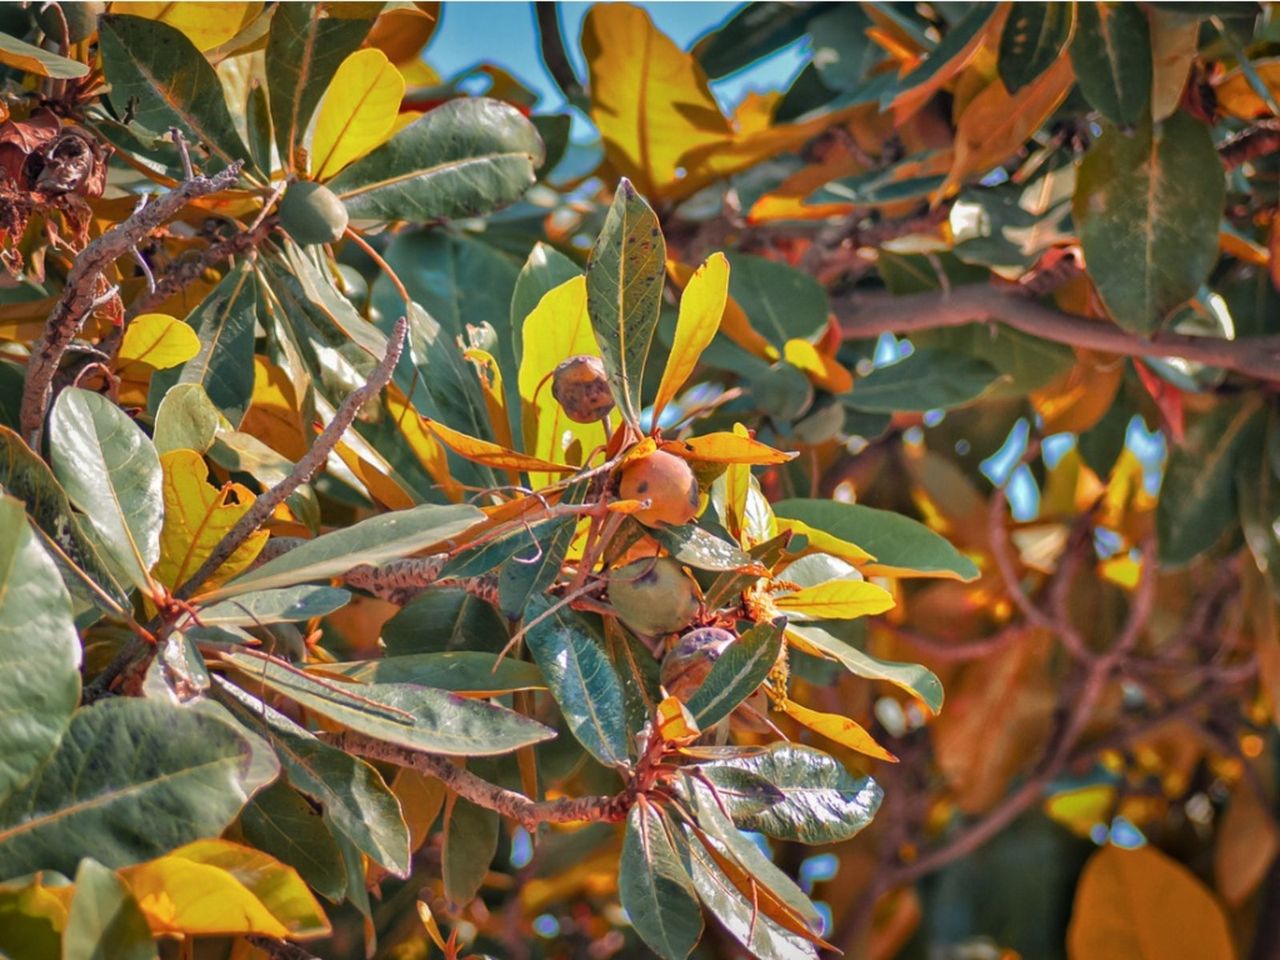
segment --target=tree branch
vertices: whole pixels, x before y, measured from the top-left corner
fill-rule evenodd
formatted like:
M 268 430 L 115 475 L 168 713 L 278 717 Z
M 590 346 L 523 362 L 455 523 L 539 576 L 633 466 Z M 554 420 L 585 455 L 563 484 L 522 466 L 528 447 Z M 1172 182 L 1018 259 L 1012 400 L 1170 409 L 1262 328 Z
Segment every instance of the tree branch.
M 43 334 L 33 347 L 27 370 L 19 417 L 21 433 L 33 449 L 39 449 L 45 416 L 51 399 L 53 379 L 63 355 L 70 343 L 80 332 L 87 317 L 101 302 L 99 283 L 102 272 L 114 261 L 130 254 L 131 249 L 175 215 L 192 200 L 231 187 L 238 178 L 242 164 L 238 161 L 211 177 L 195 176 L 136 210 L 131 216 L 90 243 L 77 257 L 68 275 L 64 289 L 47 320 Z
M 833 306 L 846 339 L 867 338 L 888 332 L 898 334 L 996 321 L 1043 339 L 1074 346 L 1134 357 L 1174 357 L 1218 367 L 1270 383 L 1280 383 L 1280 340 L 1270 337 L 1235 340 L 1161 332 L 1148 339 L 1133 335 L 1108 322 L 1068 314 L 1029 298 L 1017 290 L 977 284 L 941 291 L 895 296 L 884 293 L 857 292 L 834 299 Z
M 534 5 L 539 44 L 543 58 L 552 77 L 569 103 L 585 112 L 588 104 L 584 89 L 567 54 L 560 27 L 558 4 L 544 0 L 539 0 Z
M 632 796 L 627 790 L 612 797 L 587 796 L 546 801 L 534 801 L 520 793 L 497 786 L 460 767 L 448 758 L 376 740 L 353 731 L 344 731 L 323 737 L 329 744 L 347 753 L 411 768 L 428 776 L 434 777 L 463 798 L 514 820 L 531 832 L 541 823 L 564 823 L 584 821 L 617 821 L 624 817 Z
M 287 497 L 318 473 L 329 455 L 366 402 L 378 395 L 391 379 L 403 348 L 408 327 L 407 317 L 402 316 L 397 322 L 387 344 L 387 353 L 371 372 L 367 381 L 348 395 L 320 436 L 287 476 L 255 500 L 250 508 L 219 542 L 199 569 L 175 591 L 175 597 L 184 600 L 190 598 L 251 534 L 261 526 Z

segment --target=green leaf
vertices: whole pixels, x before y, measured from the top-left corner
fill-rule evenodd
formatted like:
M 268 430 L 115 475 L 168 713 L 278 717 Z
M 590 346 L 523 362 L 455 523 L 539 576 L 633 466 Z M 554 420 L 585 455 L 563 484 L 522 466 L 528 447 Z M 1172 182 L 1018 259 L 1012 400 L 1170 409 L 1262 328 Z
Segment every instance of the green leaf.
M 1129 331 L 1145 334 L 1155 329 L 1171 309 L 1192 297 L 1207 278 L 1218 257 L 1218 228 L 1225 202 L 1225 176 L 1208 127 L 1181 111 L 1159 125 L 1155 132 L 1146 121 L 1131 135 L 1109 127 L 1094 144 L 1080 166 L 1073 210 L 1091 276 L 1112 320 Z
M 636 803 L 629 812 L 618 871 L 619 898 L 632 925 L 643 941 L 664 960 L 684 960 L 692 951 L 701 937 L 703 929 L 702 913 L 691 878 L 667 831 L 663 818 L 656 808 L 647 803 Z
M 0 862 L 5 876 L 16 876 L 42 869 L 73 875 L 81 856 L 90 855 L 112 868 L 151 859 L 192 840 L 217 835 L 232 821 L 249 797 L 266 782 L 250 774 L 250 743 L 230 725 L 204 713 L 151 700 L 114 698 L 77 711 L 54 753 L 26 785 L 0 805 Z
M 440 690 L 468 693 L 501 692 L 545 688 L 543 677 L 536 665 L 507 656 L 500 661 L 494 653 L 469 650 L 447 652 L 411 654 L 371 660 L 317 664 L 314 669 L 320 674 L 338 674 L 365 683 L 399 683 L 428 685 Z
M 1280 425 L 1274 407 L 1268 414 L 1265 442 L 1255 443 L 1240 452 L 1236 481 L 1241 527 L 1258 569 L 1267 577 L 1273 595 L 1280 601 L 1280 480 L 1271 466 L 1280 461 Z
M 783 929 L 757 909 L 757 905 L 747 900 L 724 874 L 706 849 L 694 838 L 688 841 L 692 879 L 700 899 L 719 920 L 726 930 L 754 956 L 763 960 L 816 960 L 817 953 L 812 944 L 795 934 Z
M 542 164 L 543 148 L 534 126 L 513 106 L 489 98 L 471 97 L 452 100 L 432 110 L 340 173 L 327 185 L 342 198 L 352 219 L 377 221 L 454 219 L 484 215 L 517 200 L 535 180 L 535 171 Z
M 234 426 L 238 426 L 251 402 L 254 388 L 254 340 L 260 306 L 253 259 L 246 258 L 229 271 L 188 317 L 186 322 L 194 329 L 200 342 L 199 353 L 189 361 L 172 369 L 158 371 L 153 375 L 149 399 L 158 418 L 159 407 L 175 385 L 188 384 L 202 386 L 210 401 Z
M 869 375 L 858 378 L 852 391 L 840 397 L 847 406 L 860 410 L 884 413 L 946 409 L 962 406 L 977 399 L 1001 377 L 990 364 L 968 356 L 927 348 L 919 348 L 907 357 L 892 364 L 874 369 Z
M 805 920 L 815 933 L 821 928 L 822 917 L 812 902 L 788 875 L 772 862 L 759 847 L 740 832 L 732 820 L 722 809 L 711 789 L 704 783 L 686 774 L 682 776 L 682 787 L 699 826 L 723 856 L 738 863 L 747 873 Z
M 159 455 L 178 449 L 191 449 L 203 454 L 213 445 L 222 418 L 201 384 L 195 383 L 177 385 L 165 391 L 156 411 L 152 440 Z
M 83 859 L 75 876 L 75 889 L 63 934 L 63 960 L 152 960 L 159 955 L 146 918 L 126 885 L 114 872 L 93 859 Z
M 398 801 L 375 768 L 368 762 L 327 745 L 280 713 L 224 680 L 219 687 L 230 696 L 229 704 L 240 719 L 260 729 L 275 749 L 284 773 L 290 784 L 317 804 L 332 828 L 356 846 L 360 851 L 398 876 L 408 876 L 411 855 L 409 833 Z
M 937 46 L 927 54 L 922 61 L 899 80 L 894 96 L 904 93 L 916 87 L 932 82 L 937 83 L 935 79 L 941 70 L 964 55 L 974 40 L 984 29 L 994 14 L 996 8 L 987 4 L 976 4 L 968 9 L 962 18 L 950 26 Z
M 927 575 L 941 576 L 968 581 L 978 578 L 979 571 L 972 561 L 958 552 L 946 539 L 915 520 L 892 511 L 827 500 L 789 499 L 773 504 L 776 515 L 800 520 L 809 526 L 860 546 L 875 557 L 875 566 Z
M 442 690 L 408 683 L 348 683 L 324 680 L 260 657 L 235 652 L 222 654 L 222 659 L 247 678 L 289 698 L 310 711 L 348 729 L 382 741 L 425 752 L 450 755 L 476 756 L 506 753 L 550 738 L 555 732 L 525 716 L 483 700 L 469 699 Z
M 709 78 L 716 79 L 736 71 L 773 53 L 803 36 L 809 21 L 824 9 L 824 4 L 811 3 L 757 2 L 743 6 L 711 34 L 697 43 L 693 52 Z
M 1237 514 L 1235 478 L 1237 463 L 1243 453 L 1260 445 L 1265 417 L 1255 398 L 1221 402 L 1208 414 L 1195 421 L 1188 430 L 1184 443 L 1172 451 L 1166 468 L 1156 512 L 1156 527 L 1161 565 L 1183 566 L 1212 546 L 1235 521 Z
M 35 75 L 57 79 L 76 79 L 88 75 L 89 69 L 87 65 L 28 43 L 7 33 L 0 33 L 0 63 Z
M 775 665 L 781 652 L 784 619 L 780 619 L 771 624 L 758 624 L 744 633 L 722 653 L 687 706 L 699 727 L 705 730 L 725 718 L 760 686 Z
M 207 626 L 247 626 L 283 622 L 298 622 L 326 615 L 346 605 L 351 599 L 351 591 L 324 586 L 309 586 L 304 585 L 258 591 L 203 607 L 199 613 L 200 624 Z
M 122 115 L 131 103 L 136 123 L 160 135 L 175 126 L 190 139 L 203 143 L 220 162 L 219 167 L 249 158 L 249 152 L 238 133 L 229 112 L 221 84 L 215 70 L 182 31 L 156 20 L 111 12 L 99 18 L 99 48 L 117 115 Z
M 855 778 L 837 761 L 819 750 L 798 744 L 776 743 L 760 751 L 747 753 L 738 758 L 705 762 L 701 768 L 720 793 L 721 798 L 739 827 L 764 833 L 775 838 L 810 844 L 832 843 L 848 839 L 869 824 L 879 807 L 884 791 L 868 777 Z M 740 776 L 743 771 L 763 780 L 781 793 L 783 798 L 759 810 L 760 798 L 753 793 L 744 800 L 739 799 Z
M 1069 346 L 1048 341 L 998 323 L 985 324 L 968 324 L 961 327 L 945 328 L 913 333 L 912 340 L 918 348 L 934 348 L 967 355 L 990 365 L 1005 378 L 991 388 L 991 396 L 1017 396 L 1020 400 L 1029 392 L 1045 386 L 1073 367 L 1076 361 L 1075 353 Z
M 56 567 L 28 523 L 21 504 L 9 496 L 0 496 L 0 674 L 5 678 L 0 685 L 0 802 L 28 780 L 54 749 L 69 724 L 80 697 L 80 643 L 72 619 L 71 601 Z
M 441 871 L 447 898 L 460 906 L 470 902 L 477 894 L 497 850 L 500 823 L 497 812 L 482 808 L 460 797 L 450 806 L 446 819 Z
M 676 527 L 665 526 L 648 531 L 679 563 L 702 570 L 715 571 L 731 571 L 750 565 L 754 562 L 750 556 L 735 545 L 693 524 Z
M 104 396 L 77 388 L 68 388 L 57 397 L 50 420 L 49 441 L 52 467 L 72 503 L 83 512 L 87 526 L 95 534 L 99 544 L 127 579 L 140 587 L 148 583 L 147 573 L 160 556 L 160 531 L 163 520 L 162 476 L 158 457 L 149 437 L 115 404 Z
M 809 275 L 786 264 L 764 258 L 730 251 L 727 255 L 730 263 L 730 296 L 743 309 L 754 328 L 780 350 L 789 339 L 814 339 L 826 328 L 830 307 L 826 293 L 820 284 Z
M 535 597 L 526 612 L 527 631 L 525 640 L 574 736 L 598 761 L 607 766 L 618 766 L 628 760 L 628 745 L 623 693 L 620 681 L 602 647 L 602 641 L 584 619 L 566 607 L 546 616 L 558 597 Z
M 512 619 L 521 617 L 533 597 L 544 592 L 557 578 L 577 530 L 577 520 L 573 517 L 567 517 L 538 527 L 537 549 L 533 557 L 512 555 L 502 564 L 498 579 L 499 603 L 503 613 Z
M 503 617 L 490 605 L 460 589 L 432 588 L 415 597 L 384 625 L 381 636 L 389 656 L 468 649 L 490 649 L 496 652 L 505 642 L 509 630 Z
M 240 826 L 246 842 L 294 868 L 308 885 L 333 902 L 340 902 L 346 890 L 346 878 L 341 852 L 320 811 L 283 782 L 276 782 L 257 794 L 241 813 Z
M 0 488 L 21 501 L 34 524 L 77 567 L 86 574 L 121 607 L 129 606 L 127 597 L 102 560 L 94 543 L 83 531 L 81 519 L 76 515 L 66 494 L 45 462 L 29 448 L 17 433 L 6 427 L 0 427 Z M 101 599 L 83 584 L 80 577 L 69 570 L 63 575 L 68 587 L 76 597 L 92 603 L 102 603 Z
M 638 427 L 642 405 L 641 394 L 645 366 L 658 324 L 665 272 L 666 246 L 656 214 L 625 177 L 620 182 L 587 263 L 587 299 L 589 315 L 617 407 L 625 420 Z
M 1059 0 L 1041 3 L 1017 2 L 1012 5 L 1000 37 L 997 68 L 999 76 L 1009 93 L 1015 93 L 1038 78 L 1059 56 L 1074 32 L 1074 3 Z
M 374 20 L 325 16 L 322 3 L 299 3 L 280 4 L 271 19 L 265 58 L 269 91 L 269 103 L 279 155 L 286 168 L 297 169 L 291 153 L 301 143 L 315 109 L 342 61 L 359 48 Z
M 790 624 L 787 629 L 798 634 L 808 643 L 834 658 L 853 674 L 866 678 L 886 681 L 919 698 L 935 715 L 942 709 L 944 694 L 942 684 L 936 675 L 923 665 L 879 659 L 859 649 L 830 631 L 834 624 L 827 629 L 813 624 Z
M 49 888 L 63 885 L 66 879 L 59 877 L 47 878 L 37 875 L 20 883 L 0 884 L 0 955 L 28 960 L 62 960 L 61 945 L 61 933 L 66 921 L 66 907 L 59 895 Z
M 223 587 L 204 596 L 205 601 L 338 576 L 361 564 L 377 565 L 406 556 L 430 545 L 450 540 L 484 518 L 482 511 L 469 505 L 441 505 L 425 504 L 414 508 L 382 514 L 313 539 L 243 575 Z
M 1150 101 L 1153 71 L 1148 21 L 1144 11 L 1132 3 L 1083 3 L 1077 5 L 1077 26 L 1070 54 L 1077 82 L 1086 100 L 1116 126 L 1135 127 L 1143 120 Z

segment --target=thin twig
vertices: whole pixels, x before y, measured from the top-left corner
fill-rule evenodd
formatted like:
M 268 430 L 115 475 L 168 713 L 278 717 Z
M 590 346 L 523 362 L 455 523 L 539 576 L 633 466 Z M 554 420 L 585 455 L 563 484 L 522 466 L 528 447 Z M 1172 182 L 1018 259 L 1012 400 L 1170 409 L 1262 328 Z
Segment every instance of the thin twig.
M 255 500 L 250 508 L 220 541 L 200 567 L 174 594 L 180 600 L 189 599 L 253 532 L 257 530 L 292 493 L 317 474 L 364 404 L 380 393 L 390 380 L 401 355 L 408 327 L 407 317 L 402 316 L 397 322 L 388 342 L 385 356 L 370 373 L 368 380 L 347 396 L 319 437 L 286 477 Z
M 241 163 L 236 162 L 211 177 L 196 176 L 156 199 L 87 245 L 74 262 L 61 295 L 47 319 L 43 333 L 33 347 L 27 370 L 20 412 L 20 431 L 32 449 L 39 449 L 44 420 L 51 398 L 53 380 L 63 355 L 100 299 L 99 282 L 103 271 L 175 215 L 192 200 L 232 186 L 240 175 Z
M 1019 289 L 976 284 L 957 287 L 948 293 L 937 291 L 899 296 L 882 293 L 857 292 L 834 299 L 834 309 L 847 339 L 862 339 L 888 332 L 899 334 L 994 321 L 1047 340 L 1095 350 L 1136 357 L 1177 357 L 1239 373 L 1270 383 L 1280 383 L 1280 340 L 1273 337 L 1242 338 L 1237 340 L 1163 332 L 1144 339 L 1109 323 L 1065 313 L 1028 297 Z
M 323 737 L 330 745 L 347 753 L 411 768 L 428 776 L 435 777 L 460 796 L 478 805 L 511 818 L 531 832 L 541 823 L 564 823 L 584 821 L 615 821 L 622 818 L 631 799 L 629 790 L 611 797 L 586 796 L 545 801 L 534 801 L 520 793 L 497 786 L 460 767 L 448 758 L 381 741 L 349 730 Z

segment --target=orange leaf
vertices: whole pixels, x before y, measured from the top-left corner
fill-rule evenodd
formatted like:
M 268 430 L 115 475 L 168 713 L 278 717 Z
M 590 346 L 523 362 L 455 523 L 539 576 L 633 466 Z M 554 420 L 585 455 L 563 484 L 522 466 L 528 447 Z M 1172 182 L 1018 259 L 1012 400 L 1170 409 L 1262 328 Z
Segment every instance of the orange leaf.
M 1214 855 L 1214 874 L 1217 889 L 1225 901 L 1234 908 L 1242 906 L 1265 876 L 1280 847 L 1280 834 L 1271 811 L 1264 806 L 1248 780 L 1241 780 L 1233 789 L 1230 804 L 1219 828 Z
M 385 401 L 387 409 L 419 462 L 450 500 L 458 503 L 462 498 L 463 490 L 450 474 L 445 449 L 426 427 L 423 419 L 409 404 L 405 394 L 392 382 L 385 390 Z
M 1265 101 L 1254 90 L 1244 72 L 1238 68 L 1227 73 L 1217 85 L 1215 90 L 1218 107 L 1235 117 L 1244 120 L 1251 120 L 1270 116 L 1272 111 Z M 1252 61 L 1253 69 L 1261 81 L 1272 92 L 1273 97 L 1280 96 L 1280 56 Z
M 1085 867 L 1077 888 L 1067 943 L 1070 960 L 1234 960 L 1236 954 L 1224 912 L 1208 890 L 1186 868 L 1149 846 L 1130 850 L 1108 845 L 1094 854 Z
M 656 424 L 662 409 L 676 395 L 695 368 L 702 353 L 715 337 L 725 310 L 729 275 L 729 263 L 722 253 L 714 253 L 690 278 L 682 293 L 675 335 L 653 407 L 653 420 Z
M 795 459 L 798 453 L 780 451 L 756 440 L 735 433 L 717 432 L 681 441 L 669 441 L 662 443 L 661 448 L 691 460 L 719 463 L 763 465 L 785 463 Z
M 953 164 L 938 194 L 944 196 L 972 174 L 986 172 L 1020 149 L 1066 97 L 1074 82 L 1074 75 L 1069 57 L 1065 53 L 1035 80 L 1014 94 L 1010 94 L 998 78 L 973 99 L 961 115 L 956 128 Z
M 825 531 L 811 527 L 803 522 L 794 518 L 778 517 L 776 523 L 778 532 L 790 531 L 795 534 L 802 535 L 808 539 L 808 547 L 806 552 L 818 552 L 832 555 L 858 566 L 874 561 L 875 557 L 853 543 L 840 539 Z
M 450 449 L 469 460 L 489 466 L 522 471 L 534 471 L 568 473 L 576 472 L 577 467 L 554 463 L 514 451 L 491 442 L 476 438 L 452 429 L 437 421 L 422 416 L 423 423 Z
M 889 762 L 897 762 L 897 758 L 876 742 L 866 729 L 851 719 L 840 715 L 821 712 L 803 706 L 781 696 L 776 702 L 782 711 L 809 729 L 847 748 L 871 757 Z
M 784 357 L 786 361 L 802 370 L 816 386 L 833 394 L 845 393 L 853 388 L 853 375 L 832 357 L 822 353 L 814 344 L 802 339 L 790 339 L 784 346 Z

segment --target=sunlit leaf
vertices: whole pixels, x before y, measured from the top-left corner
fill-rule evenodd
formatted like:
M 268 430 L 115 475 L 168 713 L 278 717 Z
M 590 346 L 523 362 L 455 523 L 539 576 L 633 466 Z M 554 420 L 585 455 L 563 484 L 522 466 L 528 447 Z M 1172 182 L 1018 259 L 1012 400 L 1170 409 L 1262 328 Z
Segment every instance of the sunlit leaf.
M 868 731 L 855 721 L 842 715 L 828 713 L 811 709 L 786 698 L 782 698 L 778 704 L 782 711 L 810 730 L 851 750 L 880 760 L 895 762 L 897 758 L 875 741 Z
M 692 276 L 685 285 L 681 298 L 675 336 L 653 405 L 653 420 L 657 422 L 664 407 L 674 398 L 696 367 L 700 355 L 714 337 L 719 327 L 727 298 L 729 266 L 722 253 L 712 255 Z
M 776 597 L 773 602 L 777 608 L 793 616 L 798 615 L 802 619 L 833 620 L 847 620 L 882 613 L 894 607 L 895 603 L 891 593 L 876 585 L 862 580 L 843 579 L 830 581 Z
M 0 64 L 43 77 L 49 77 L 55 79 L 76 79 L 84 76 L 90 71 L 87 65 L 26 42 L 7 33 L 0 33 Z
M 118 357 L 119 363 L 141 362 L 154 369 L 163 369 L 183 363 L 196 355 L 200 348 L 199 339 L 190 327 L 167 315 L 151 313 L 138 316 L 130 321 L 122 341 Z
M 366 48 L 349 55 L 336 71 L 320 104 L 309 153 L 312 177 L 319 180 L 329 179 L 350 163 L 365 155 L 385 140 L 395 122 L 404 93 L 404 79 L 380 49 Z
M 675 452 L 689 460 L 713 463 L 762 465 L 786 463 L 796 458 L 797 453 L 780 451 L 752 438 L 735 433 L 719 432 L 689 438 L 681 441 L 668 441 L 663 444 L 663 449 Z
M 233 38 L 262 11 L 263 2 L 217 2 L 193 4 L 169 2 L 131 2 L 120 7 L 131 15 L 156 20 L 179 30 L 202 52 L 209 51 Z
M 110 870 L 91 858 L 82 860 L 75 876 L 75 890 L 63 935 L 62 957 L 66 960 L 91 960 L 108 957 L 124 960 L 153 960 L 159 954 L 146 918 L 127 886 Z
M 468 436 L 441 423 L 424 417 L 423 422 L 448 448 L 466 458 L 489 466 L 517 470 L 524 472 L 535 471 L 546 473 L 563 473 L 574 472 L 578 467 L 559 464 L 517 452 L 488 441 Z

